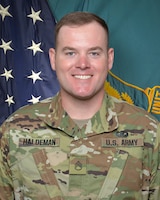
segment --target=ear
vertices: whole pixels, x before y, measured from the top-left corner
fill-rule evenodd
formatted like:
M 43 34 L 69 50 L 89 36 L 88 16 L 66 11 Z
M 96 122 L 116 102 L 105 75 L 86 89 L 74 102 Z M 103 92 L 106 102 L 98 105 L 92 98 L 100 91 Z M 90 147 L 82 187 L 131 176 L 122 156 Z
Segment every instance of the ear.
M 114 60 L 114 49 L 113 48 L 109 48 L 108 53 L 108 71 L 112 69 L 113 64 Z
M 49 50 L 49 54 L 50 62 L 52 69 L 55 70 L 55 53 L 56 55 L 55 50 L 54 48 L 50 48 Z

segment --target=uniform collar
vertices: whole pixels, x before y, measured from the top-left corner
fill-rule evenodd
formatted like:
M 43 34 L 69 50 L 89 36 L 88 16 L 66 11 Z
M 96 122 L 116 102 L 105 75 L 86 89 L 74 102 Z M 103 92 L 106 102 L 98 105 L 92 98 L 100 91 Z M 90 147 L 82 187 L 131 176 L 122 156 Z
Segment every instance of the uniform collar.
M 106 132 L 110 132 L 118 128 L 118 120 L 117 115 L 115 111 L 115 104 L 112 98 L 106 94 L 105 94 L 102 105 L 100 109 L 88 122 L 88 123 L 81 128 L 78 127 L 75 122 L 74 122 L 63 108 L 62 105 L 61 96 L 59 92 L 53 99 L 49 107 L 49 112 L 45 119 L 45 123 L 54 129 L 58 129 L 73 137 L 84 137 L 88 136 L 102 133 Z

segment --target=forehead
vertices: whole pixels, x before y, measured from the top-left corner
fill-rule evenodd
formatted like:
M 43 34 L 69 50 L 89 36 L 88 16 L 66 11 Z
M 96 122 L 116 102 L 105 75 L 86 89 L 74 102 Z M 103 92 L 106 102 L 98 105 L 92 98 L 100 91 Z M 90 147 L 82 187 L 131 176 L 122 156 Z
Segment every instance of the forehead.
M 96 40 L 100 39 L 105 40 L 103 39 L 107 40 L 107 34 L 106 30 L 98 23 L 96 22 L 92 22 L 87 24 L 81 25 L 63 25 L 59 31 L 57 39 L 59 38 L 61 40 L 65 38 L 65 39 L 69 38 L 73 38 L 79 40 L 83 38 L 88 38 L 88 39 L 92 38 L 96 38 Z

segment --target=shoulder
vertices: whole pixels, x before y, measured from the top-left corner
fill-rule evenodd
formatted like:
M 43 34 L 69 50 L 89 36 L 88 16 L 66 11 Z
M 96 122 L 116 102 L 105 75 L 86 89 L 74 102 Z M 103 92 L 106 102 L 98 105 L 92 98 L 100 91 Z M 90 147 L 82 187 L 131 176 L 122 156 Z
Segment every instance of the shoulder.
M 50 103 L 53 101 L 54 97 L 50 98 L 48 98 L 41 101 L 35 104 L 31 104 L 24 106 L 20 108 L 11 115 L 8 119 L 9 120 L 15 116 L 25 115 L 32 116 L 38 115 L 38 113 L 42 113 L 40 114 L 44 113 L 44 114 L 48 113 Z
M 22 130 L 25 127 L 38 127 L 39 125 L 43 120 L 49 112 L 50 106 L 50 104 L 54 101 L 55 97 L 51 97 L 43 100 L 35 104 L 32 104 L 24 106 L 20 108 L 7 118 L 0 128 L 0 133 L 1 131 L 3 132 L 12 129 L 18 130 Z
M 141 126 L 148 126 L 152 124 L 152 125 L 156 127 L 159 123 L 159 121 L 157 119 L 144 109 L 135 105 L 129 104 L 128 102 L 121 100 L 115 98 L 109 95 L 110 101 L 112 101 L 114 105 L 114 109 L 118 117 L 118 120 L 122 123 L 135 124 Z

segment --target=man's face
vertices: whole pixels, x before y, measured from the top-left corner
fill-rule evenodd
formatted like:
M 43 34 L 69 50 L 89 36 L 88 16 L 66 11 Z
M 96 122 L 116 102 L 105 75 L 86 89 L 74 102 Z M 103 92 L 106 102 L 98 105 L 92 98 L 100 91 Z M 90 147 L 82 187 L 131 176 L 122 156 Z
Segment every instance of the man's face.
M 112 66 L 113 58 L 113 49 L 107 49 L 107 38 L 105 30 L 96 22 L 92 22 L 92 23 L 80 26 L 64 26 L 60 29 L 57 40 L 57 44 L 56 53 L 54 50 L 50 51 L 50 56 L 52 68 L 56 71 L 59 82 L 61 86 L 61 92 L 63 96 L 71 95 L 73 97 L 80 99 L 88 99 L 98 94 L 104 94 L 104 82 L 105 82 L 108 70 L 110 70 Z

